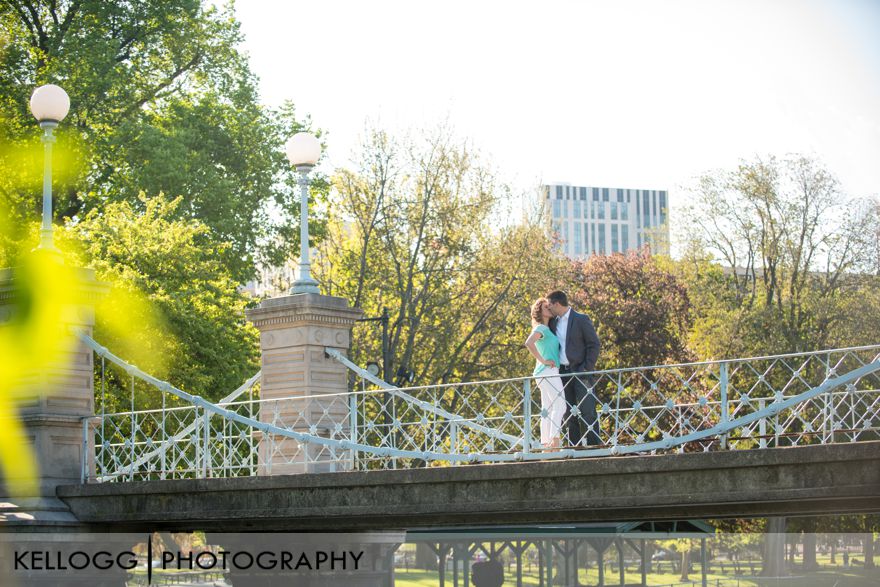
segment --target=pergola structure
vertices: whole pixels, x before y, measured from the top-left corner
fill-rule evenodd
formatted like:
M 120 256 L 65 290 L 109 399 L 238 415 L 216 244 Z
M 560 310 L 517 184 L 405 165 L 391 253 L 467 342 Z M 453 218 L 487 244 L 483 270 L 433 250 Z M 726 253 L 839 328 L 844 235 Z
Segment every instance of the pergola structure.
M 437 556 L 439 563 L 439 587 L 445 587 L 449 578 L 453 587 L 470 587 L 470 562 L 476 554 L 481 553 L 489 560 L 495 560 L 507 550 L 515 557 L 517 587 L 523 586 L 523 561 L 525 552 L 533 546 L 537 551 L 539 587 L 549 587 L 556 585 L 578 585 L 577 572 L 583 562 L 578 559 L 586 545 L 596 553 L 595 561 L 602 561 L 607 550 L 613 545 L 617 549 L 619 577 L 617 585 L 626 585 L 625 576 L 624 545 L 629 545 L 640 557 L 640 582 L 632 585 L 646 586 L 649 563 L 648 541 L 688 538 L 700 540 L 700 558 L 702 585 L 707 585 L 706 539 L 713 536 L 715 529 L 703 521 L 687 520 L 670 522 L 638 522 L 598 523 L 556 526 L 459 528 L 407 531 L 406 543 L 426 543 Z M 607 585 L 603 564 L 598 564 L 598 586 Z M 447 577 L 447 560 L 452 560 L 451 577 Z

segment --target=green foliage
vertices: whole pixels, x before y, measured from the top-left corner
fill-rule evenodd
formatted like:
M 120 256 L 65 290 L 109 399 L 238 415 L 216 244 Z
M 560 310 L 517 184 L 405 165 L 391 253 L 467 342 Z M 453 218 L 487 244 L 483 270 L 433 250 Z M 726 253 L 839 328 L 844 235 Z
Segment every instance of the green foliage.
M 327 241 L 322 245 L 315 269 L 325 293 L 347 298 L 370 316 L 378 316 L 386 306 L 391 314 L 390 346 L 392 376 L 400 369 L 414 371 L 416 384 L 522 375 L 531 362 L 522 346 L 530 327 L 528 309 L 532 300 L 545 293 L 565 269 L 562 260 L 552 252 L 551 243 L 540 224 L 524 223 L 491 228 L 493 221 L 506 216 L 507 188 L 497 182 L 491 170 L 467 144 L 456 144 L 447 130 L 429 132 L 419 141 L 398 139 L 376 130 L 367 140 L 357 169 L 340 170 L 334 180 L 338 195 Z M 374 324 L 355 328 L 353 357 L 360 363 L 381 358 L 378 330 Z
M 155 356 L 170 359 L 139 367 L 149 370 L 167 365 L 167 372 L 154 373 L 188 392 L 216 400 L 233 390 L 258 369 L 258 338 L 256 330 L 245 320 L 244 313 L 249 298 L 239 292 L 232 274 L 222 262 L 222 248 L 206 248 L 201 241 L 209 229 L 202 222 L 177 219 L 177 208 L 183 199 L 169 200 L 163 196 L 148 198 L 142 194 L 139 199 L 141 212 L 127 202 L 109 203 L 102 213 L 91 211 L 81 221 L 69 227 L 69 237 L 84 243 L 81 262 L 95 267 L 98 278 L 114 282 L 115 287 L 145 292 L 163 320 L 155 325 L 143 321 L 137 314 L 128 316 L 127 330 L 138 334 L 132 343 L 149 348 Z M 99 315 L 95 336 L 106 346 L 122 356 L 132 356 L 126 350 L 126 341 L 107 328 Z M 153 401 L 137 402 L 140 410 L 155 402 L 156 394 L 153 390 Z M 123 389 L 120 397 L 125 397 L 128 391 Z
M 691 335 L 692 346 L 702 357 L 741 356 L 810 350 L 855 344 L 865 340 L 866 329 L 858 327 L 859 320 L 875 320 L 878 315 L 871 292 L 875 290 L 880 216 L 876 202 L 843 197 L 832 174 L 815 160 L 796 156 L 780 161 L 773 158 L 742 163 L 735 171 L 705 174 L 694 191 L 695 203 L 685 214 L 687 249 L 679 273 L 695 296 L 694 329 Z
M 111 281 L 116 289 L 145 292 L 164 320 L 159 324 L 149 321 L 146 305 L 115 306 L 107 303 L 103 311 L 123 315 L 139 337 L 133 342 L 109 326 L 108 315 L 99 315 L 95 336 L 124 359 L 144 355 L 155 358 L 137 365 L 188 391 L 213 399 L 225 395 L 256 371 L 257 335 L 242 316 L 246 301 L 236 288 L 254 273 L 255 261 L 281 265 L 298 246 L 299 192 L 281 146 L 288 136 L 305 128 L 289 103 L 274 112 L 259 105 L 256 81 L 238 47 L 242 38 L 231 8 L 197 0 L 103 2 L 94 0 L 52 2 L 20 0 L 0 3 L 0 203 L 12 228 L 0 234 L 0 264 L 9 264 L 19 243 L 33 240 L 41 203 L 43 156 L 40 132 L 27 106 L 35 85 L 57 82 L 71 97 L 70 113 L 57 129 L 53 158 L 54 213 L 67 227 L 65 248 L 79 250 L 79 265 L 95 267 L 100 278 Z M 155 393 L 136 385 L 137 408 L 156 403 Z M 321 176 L 313 184 L 313 195 L 323 199 L 329 186 Z M 324 225 L 318 217 L 309 232 L 320 240 Z M 124 388 L 108 407 L 127 406 Z
M 255 79 L 238 47 L 242 38 L 231 8 L 220 9 L 197 0 L 122 2 L 83 0 L 72 2 L 26 2 L 20 0 L 0 3 L 0 196 L 16 219 L 34 218 L 39 207 L 41 159 L 37 127 L 26 106 L 34 86 L 48 82 L 60 84 L 71 96 L 71 112 L 59 127 L 55 166 L 56 218 L 77 219 L 112 202 L 127 202 L 137 208 L 140 191 L 185 197 L 176 210 L 177 219 L 199 219 L 208 229 L 200 238 L 209 243 L 230 243 L 217 251 L 236 279 L 243 282 L 253 274 L 255 258 L 277 264 L 286 260 L 285 251 L 295 250 L 297 231 L 290 229 L 299 212 L 294 180 L 281 148 L 285 139 L 304 126 L 296 121 L 290 104 L 277 113 L 259 106 Z

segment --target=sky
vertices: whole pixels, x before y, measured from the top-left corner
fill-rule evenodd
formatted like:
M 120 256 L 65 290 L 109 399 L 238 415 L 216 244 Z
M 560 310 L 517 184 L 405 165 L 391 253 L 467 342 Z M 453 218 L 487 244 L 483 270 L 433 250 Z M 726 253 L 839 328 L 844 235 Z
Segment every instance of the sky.
M 672 209 L 687 202 L 687 188 L 701 172 L 734 167 L 742 159 L 799 152 L 820 158 L 839 179 L 844 192 L 857 197 L 880 193 L 880 0 L 795 0 L 535 1 L 497 0 L 341 1 L 237 0 L 235 6 L 253 71 L 259 76 L 262 101 L 273 108 L 288 99 L 328 135 L 324 171 L 348 165 L 368 124 L 397 132 L 430 128 L 447 120 L 461 138 L 468 139 L 498 168 L 501 178 L 525 194 L 541 183 L 562 182 L 580 185 L 669 190 Z

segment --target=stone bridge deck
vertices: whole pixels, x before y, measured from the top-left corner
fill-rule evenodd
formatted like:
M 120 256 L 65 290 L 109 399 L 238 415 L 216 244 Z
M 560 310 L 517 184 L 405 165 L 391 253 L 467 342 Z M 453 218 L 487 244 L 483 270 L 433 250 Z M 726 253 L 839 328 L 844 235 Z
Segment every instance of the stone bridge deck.
M 811 515 L 880 512 L 880 440 L 849 444 L 656 456 L 643 456 L 386 471 L 310 474 L 264 477 L 162 481 L 59 486 L 58 494 L 80 521 L 113 530 L 127 530 L 302 531 L 307 530 L 340 531 L 398 529 L 464 525 L 533 524 L 611 521 Z

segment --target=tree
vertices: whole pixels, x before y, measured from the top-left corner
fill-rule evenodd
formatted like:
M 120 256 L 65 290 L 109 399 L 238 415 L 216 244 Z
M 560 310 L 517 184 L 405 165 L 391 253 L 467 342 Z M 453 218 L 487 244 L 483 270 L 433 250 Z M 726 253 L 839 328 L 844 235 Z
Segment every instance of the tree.
M 687 212 L 683 225 L 694 231 L 687 235 L 689 256 L 699 259 L 709 255 L 723 264 L 733 298 L 721 316 L 713 311 L 706 319 L 731 328 L 727 336 L 715 337 L 718 328 L 706 328 L 706 338 L 698 343 L 714 354 L 745 354 L 753 352 L 783 352 L 825 347 L 834 341 L 836 329 L 845 314 L 841 308 L 858 296 L 863 275 L 875 268 L 877 241 L 877 207 L 841 195 L 835 178 L 820 163 L 805 157 L 796 156 L 780 161 L 774 158 L 743 163 L 734 171 L 709 174 L 702 177 L 695 191 L 697 202 Z M 725 344 L 727 349 L 711 342 L 709 336 Z
M 185 197 L 176 210 L 177 218 L 197 219 L 210 229 L 199 237 L 207 243 L 228 243 L 221 251 L 223 261 L 240 282 L 252 275 L 255 256 L 280 265 L 298 237 L 291 220 L 299 214 L 292 175 L 281 148 L 286 137 L 300 128 L 290 105 L 275 113 L 259 106 L 255 79 L 238 47 L 241 36 L 230 6 L 222 10 L 198 0 L 152 0 L 135 2 L 9 0 L 0 4 L 0 196 L 17 221 L 37 217 L 40 174 L 38 132 L 26 105 L 33 86 L 51 81 L 65 87 L 73 100 L 70 114 L 58 130 L 55 215 L 62 219 L 77 219 L 112 202 L 124 201 L 137 208 L 141 191 Z
M 755 519 L 734 519 L 710 520 L 709 522 L 716 530 L 714 542 L 727 553 L 727 557 L 734 563 L 735 574 L 741 574 L 739 570 L 739 559 L 748 558 L 750 554 L 761 550 L 764 539 L 764 531 L 766 527 L 766 519 L 757 518 Z
M 678 538 L 675 539 L 659 541 L 658 544 L 661 548 L 680 554 L 680 575 L 679 579 L 682 581 L 689 581 L 689 574 L 691 570 L 691 563 L 692 557 L 691 553 L 696 547 L 695 541 L 688 538 Z
M 539 217 L 522 223 L 504 222 L 510 216 L 504 205 L 510 195 L 473 148 L 456 142 L 450 130 L 438 129 L 417 140 L 396 138 L 378 130 L 369 132 L 355 169 L 341 169 L 333 179 L 336 192 L 327 240 L 320 247 L 315 269 L 325 293 L 345 297 L 374 317 L 386 306 L 391 310 L 390 347 L 394 371 L 413 371 L 415 384 L 522 375 L 532 368 L 522 346 L 529 329 L 528 307 L 533 299 L 545 293 L 562 273 L 563 260 L 554 254 Z M 355 330 L 353 355 L 360 362 L 380 356 L 376 333 L 371 330 Z
M 572 302 L 576 307 L 583 308 L 595 321 L 602 346 L 600 360 L 603 368 L 619 368 L 687 361 L 691 356 L 687 348 L 687 338 L 690 325 L 690 303 L 688 291 L 683 283 L 645 250 L 636 253 L 605 255 L 594 255 L 585 261 L 574 261 L 571 266 Z
M 818 568 L 816 561 L 816 533 L 830 534 L 832 549 L 831 564 L 835 564 L 835 552 L 838 534 L 844 533 L 861 536 L 863 547 L 865 568 L 869 569 L 876 568 L 873 560 L 874 550 L 874 534 L 880 531 L 880 515 L 852 515 L 793 518 L 793 527 L 803 530 L 805 538 L 804 543 L 804 565 L 808 568 Z
M 177 209 L 183 199 L 169 200 L 163 196 L 149 198 L 142 194 L 139 200 L 141 211 L 127 202 L 109 203 L 102 212 L 90 211 L 80 222 L 68 225 L 68 239 L 83 242 L 77 264 L 93 266 L 99 279 L 112 281 L 115 287 L 144 292 L 161 319 L 158 323 L 145 322 L 139 314 L 117 308 L 115 314 L 126 314 L 128 331 L 137 333 L 135 344 L 150 348 L 154 356 L 172 358 L 167 361 L 156 361 L 149 366 L 159 370 L 155 375 L 166 378 L 177 387 L 214 401 L 230 392 L 258 370 L 258 335 L 253 326 L 246 322 L 243 311 L 250 299 L 238 291 L 233 275 L 221 261 L 222 248 L 205 248 L 200 241 L 209 228 L 200 222 L 177 220 Z M 102 344 L 126 357 L 134 351 L 118 333 L 118 329 L 108 329 L 106 320 L 99 315 L 95 331 Z M 142 410 L 157 399 L 154 392 L 137 407 Z M 121 399 L 117 397 L 107 408 L 113 410 Z

